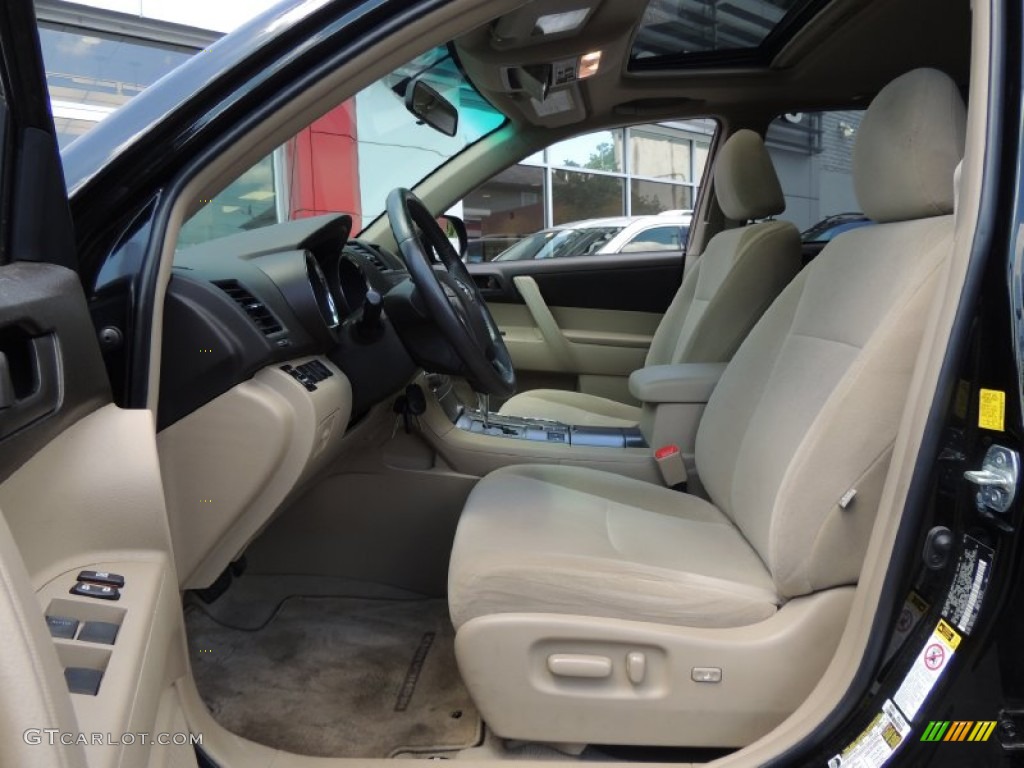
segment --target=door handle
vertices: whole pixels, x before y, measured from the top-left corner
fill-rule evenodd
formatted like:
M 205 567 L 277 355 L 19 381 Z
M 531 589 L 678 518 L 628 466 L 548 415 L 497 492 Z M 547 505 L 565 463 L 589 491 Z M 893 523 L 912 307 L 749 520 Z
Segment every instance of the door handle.
M 513 283 L 523 299 L 529 311 L 543 338 L 560 364 L 567 370 L 575 372 L 576 368 L 574 354 L 568 340 L 562 331 L 543 297 L 535 280 L 531 276 L 520 275 L 513 278 Z
M 61 368 L 59 345 L 54 334 L 31 337 L 15 328 L 0 344 L 2 359 L 0 366 L 0 438 L 5 437 L 56 410 L 61 400 L 60 374 Z

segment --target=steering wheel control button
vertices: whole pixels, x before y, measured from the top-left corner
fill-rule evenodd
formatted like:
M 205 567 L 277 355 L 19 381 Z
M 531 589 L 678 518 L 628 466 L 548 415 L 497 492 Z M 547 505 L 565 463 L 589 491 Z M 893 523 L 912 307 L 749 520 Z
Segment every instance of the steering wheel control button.
M 45 618 L 51 636 L 55 638 L 68 639 L 74 639 L 74 638 L 80 622 L 76 619 L 68 617 L 47 615 Z
M 720 683 L 722 679 L 722 672 L 721 668 L 711 667 L 693 667 L 691 673 L 691 678 L 694 682 L 705 683 Z
M 642 684 L 646 676 L 647 661 L 644 653 L 638 652 L 629 652 L 626 657 L 626 670 L 627 676 L 631 683 L 635 685 Z
M 560 677 L 587 678 L 597 679 L 610 677 L 612 672 L 612 662 L 610 658 L 598 655 L 570 654 L 551 654 L 547 660 L 547 665 L 550 672 L 554 675 Z
M 122 575 L 113 573 L 90 570 L 84 570 L 79 572 L 77 579 L 80 582 L 89 582 L 106 585 L 118 588 L 123 588 L 125 584 L 125 579 Z
M 119 630 L 119 625 L 113 623 L 100 621 L 85 621 L 77 640 L 112 645 L 114 644 Z
M 109 600 L 118 600 L 120 597 L 120 591 L 117 587 L 80 581 L 71 588 L 70 594 L 78 596 Z
M 73 693 L 96 696 L 104 673 L 101 670 L 77 667 L 66 667 L 64 671 L 65 678 L 70 692 Z

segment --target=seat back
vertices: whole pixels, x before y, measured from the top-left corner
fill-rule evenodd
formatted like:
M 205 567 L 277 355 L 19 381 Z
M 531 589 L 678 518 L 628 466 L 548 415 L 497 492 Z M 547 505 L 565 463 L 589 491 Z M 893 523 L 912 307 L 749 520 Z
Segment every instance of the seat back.
M 765 310 L 801 268 L 800 235 L 793 224 L 780 221 L 766 221 L 726 230 L 713 237 L 698 260 L 688 272 L 657 330 L 645 365 L 728 361 Z M 731 136 L 722 147 L 715 161 L 715 190 L 720 205 L 727 218 L 744 222 L 779 214 L 785 209 L 784 197 L 773 165 L 760 137 L 751 130 L 741 130 Z
M 892 81 L 872 102 L 860 126 L 854 153 L 854 182 L 862 210 L 879 225 L 852 230 L 838 237 L 790 284 L 768 310 L 732 359 L 708 405 L 696 439 L 696 461 L 701 480 L 714 503 L 731 517 L 768 566 L 781 596 L 790 597 L 856 581 L 875 517 L 925 323 L 953 243 L 954 170 L 963 152 L 966 118 L 963 102 L 953 81 L 937 70 L 919 69 Z

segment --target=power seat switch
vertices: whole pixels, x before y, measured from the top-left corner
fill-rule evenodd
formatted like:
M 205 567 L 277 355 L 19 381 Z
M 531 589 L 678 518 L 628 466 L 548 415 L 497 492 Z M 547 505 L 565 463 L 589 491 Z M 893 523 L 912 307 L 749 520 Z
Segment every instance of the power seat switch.
M 70 594 L 78 596 L 109 600 L 118 600 L 121 595 L 119 589 L 113 586 L 83 582 L 77 582 L 70 590 Z

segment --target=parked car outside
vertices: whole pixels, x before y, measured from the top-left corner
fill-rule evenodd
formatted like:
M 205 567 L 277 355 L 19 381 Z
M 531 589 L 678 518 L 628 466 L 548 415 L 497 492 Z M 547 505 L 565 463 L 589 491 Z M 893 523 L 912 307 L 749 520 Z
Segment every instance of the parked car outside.
M 521 240 L 495 257 L 494 261 L 531 260 L 589 255 L 660 251 L 684 251 L 693 213 L 672 211 L 667 214 L 592 219 L 568 223 L 541 230 Z

